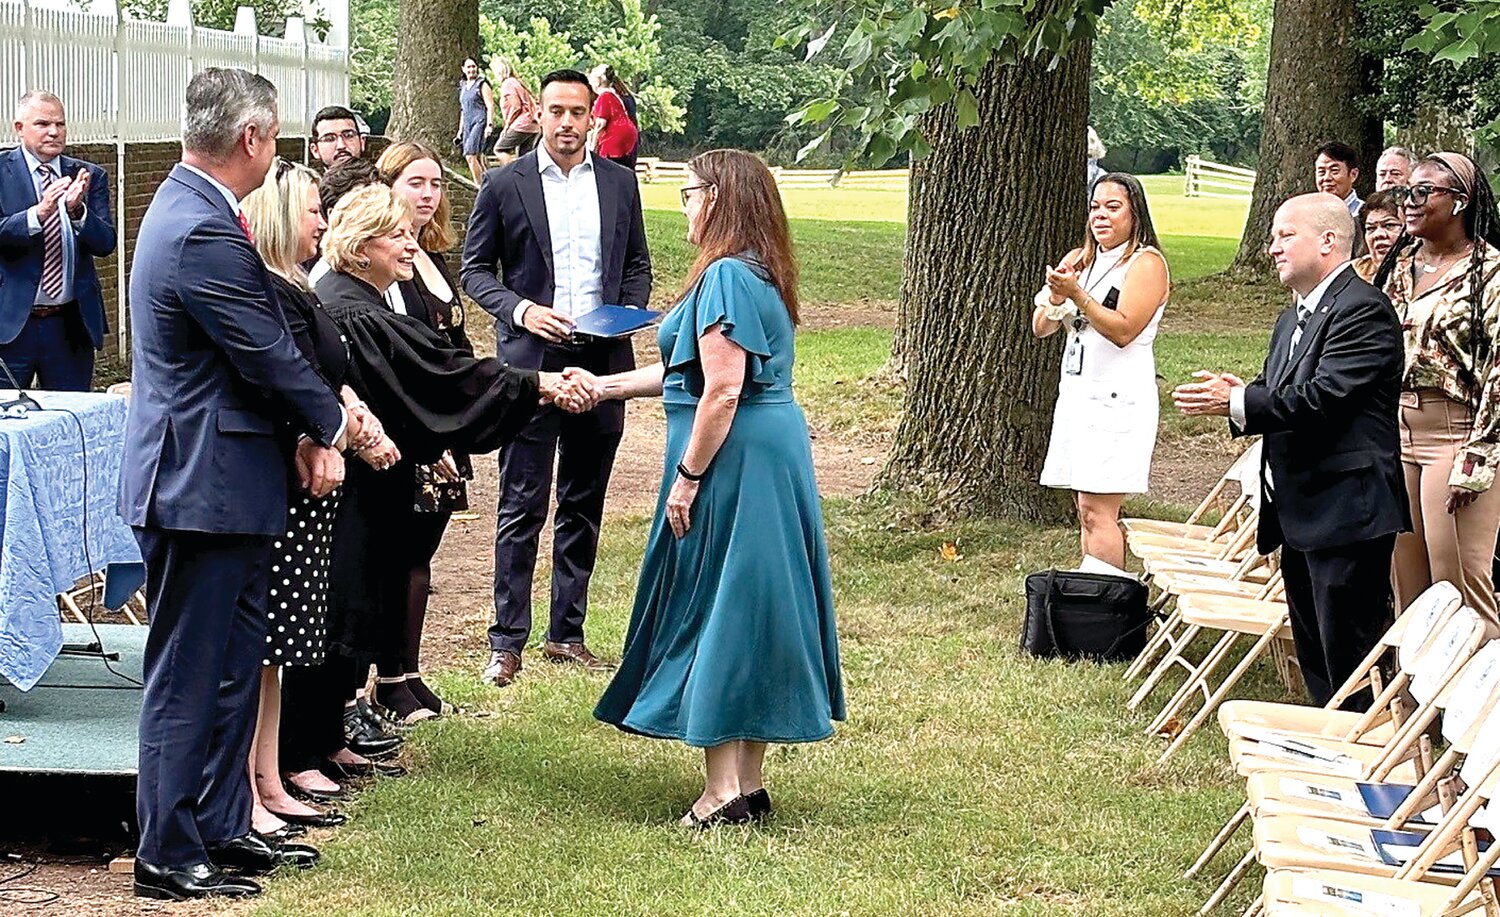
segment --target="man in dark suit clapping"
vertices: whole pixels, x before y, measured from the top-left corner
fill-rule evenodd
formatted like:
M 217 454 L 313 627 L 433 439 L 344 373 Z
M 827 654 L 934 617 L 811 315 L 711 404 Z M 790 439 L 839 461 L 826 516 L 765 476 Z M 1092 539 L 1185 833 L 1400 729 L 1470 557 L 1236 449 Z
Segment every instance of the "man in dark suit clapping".
M 572 319 L 602 304 L 646 306 L 652 279 L 638 188 L 632 171 L 586 151 L 594 93 L 584 73 L 562 69 L 543 78 L 539 104 L 543 141 L 535 151 L 485 175 L 469 221 L 460 274 L 465 292 L 497 319 L 497 354 L 518 368 L 555 371 L 574 365 L 601 374 L 628 370 L 635 364 L 628 339 L 571 344 Z M 566 415 L 553 408 L 542 409 L 523 433 L 501 452 L 495 567 L 495 621 L 489 630 L 491 656 L 483 677 L 495 686 L 509 685 L 521 667 L 521 653 L 531 631 L 531 592 L 540 532 L 545 519 L 554 464 L 557 470 L 552 606 L 544 653 L 551 661 L 606 668 L 583 644 L 587 589 L 595 560 L 606 489 L 623 429 L 623 402 L 605 402 L 582 415 Z
M 256 883 L 223 873 L 224 867 L 259 873 L 285 863 L 308 865 L 317 855 L 311 847 L 274 844 L 250 830 L 251 795 L 246 767 L 260 682 L 270 546 L 286 529 L 289 464 L 314 496 L 329 493 L 343 477 L 342 448 L 361 433 L 328 385 L 303 358 L 276 303 L 238 202 L 262 183 L 274 158 L 278 124 L 275 89 L 267 80 L 242 70 L 209 68 L 196 75 L 187 87 L 182 160 L 159 188 L 141 224 L 130 277 L 133 383 L 121 482 L 121 514 L 135 530 L 147 566 L 150 628 L 145 654 L 137 806 L 141 832 L 135 867 L 136 894 L 166 899 L 254 895 Z
M 108 323 L 93 259 L 110 255 L 118 243 L 110 209 L 107 176 L 100 167 L 62 154 L 67 136 L 63 103 L 50 92 L 31 90 L 17 103 L 14 127 L 21 145 L 0 157 L 0 279 L 0 356 L 21 385 L 68 391 L 87 391 L 91 385 L 95 351 L 102 346 Z
M 1297 294 L 1297 304 L 1277 318 L 1263 372 L 1248 385 L 1230 374 L 1199 372 L 1199 382 L 1177 387 L 1172 396 L 1185 415 L 1229 415 L 1234 435 L 1264 435 L 1258 545 L 1263 554 L 1282 547 L 1281 564 L 1301 673 L 1314 702 L 1323 705 L 1374 645 L 1391 621 L 1391 566 L 1395 535 L 1411 527 L 1401 464 L 1397 416 L 1404 348 L 1399 321 L 1386 295 L 1356 276 L 1349 263 L 1356 230 L 1345 203 L 1330 193 L 1296 196 L 1282 205 L 1273 220 L 1270 253 L 1282 282 Z

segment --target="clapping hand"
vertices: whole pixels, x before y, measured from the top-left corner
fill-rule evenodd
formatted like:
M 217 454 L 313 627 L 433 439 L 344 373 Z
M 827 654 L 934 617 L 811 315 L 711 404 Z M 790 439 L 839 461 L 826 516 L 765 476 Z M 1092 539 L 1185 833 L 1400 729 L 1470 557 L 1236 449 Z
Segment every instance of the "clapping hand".
M 1053 268 L 1048 268 L 1046 275 L 1046 281 L 1051 293 L 1052 300 L 1060 305 L 1061 300 L 1071 299 L 1082 292 L 1079 282 L 1077 269 L 1066 261 Z
M 76 220 L 82 217 L 85 199 L 90 183 L 91 173 L 85 169 L 79 171 L 68 186 L 63 200 L 63 204 L 70 218 Z
M 65 178 L 58 178 L 50 183 L 43 190 L 37 205 L 37 219 L 44 223 L 66 199 L 72 180 Z
M 1244 387 L 1245 383 L 1233 374 L 1198 371 L 1193 374 L 1199 381 L 1178 386 L 1172 393 L 1173 402 L 1185 416 L 1229 416 L 1230 392 L 1233 388 Z

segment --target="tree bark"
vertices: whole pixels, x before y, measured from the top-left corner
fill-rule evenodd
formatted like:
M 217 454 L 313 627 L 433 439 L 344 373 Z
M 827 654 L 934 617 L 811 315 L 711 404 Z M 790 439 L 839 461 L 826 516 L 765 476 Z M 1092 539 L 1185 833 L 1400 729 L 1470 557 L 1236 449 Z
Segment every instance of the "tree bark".
M 932 490 L 948 510 L 1035 521 L 1057 521 L 1069 517 L 1068 495 L 1038 485 L 1056 398 L 1062 335 L 1038 342 L 1030 332 L 1031 299 L 1044 280 L 1044 270 L 1080 242 L 1084 229 L 1085 149 L 1091 45 L 1079 41 L 1053 69 L 1043 62 L 991 63 L 976 89 L 981 123 L 976 128 L 958 132 L 951 110 L 932 115 L 924 128 L 933 152 L 913 167 L 906 255 L 896 350 L 908 384 L 892 454 L 881 476 L 884 485 Z
M 1377 87 L 1378 67 L 1357 48 L 1357 5 L 1345 0 L 1276 0 L 1257 177 L 1240 247 L 1232 268 L 1261 274 L 1270 270 L 1267 248 L 1271 220 L 1280 204 L 1293 195 L 1314 191 L 1315 148 L 1325 141 L 1340 140 L 1358 149 L 1361 158 L 1359 188 L 1362 197 L 1373 189 L 1374 167 L 1383 145 L 1380 121 L 1365 112 L 1360 103 Z
M 387 133 L 395 140 L 421 140 L 441 152 L 450 151 L 459 125 L 457 85 L 464 56 L 477 55 L 479 42 L 477 0 L 402 0 L 393 83 L 392 113 Z

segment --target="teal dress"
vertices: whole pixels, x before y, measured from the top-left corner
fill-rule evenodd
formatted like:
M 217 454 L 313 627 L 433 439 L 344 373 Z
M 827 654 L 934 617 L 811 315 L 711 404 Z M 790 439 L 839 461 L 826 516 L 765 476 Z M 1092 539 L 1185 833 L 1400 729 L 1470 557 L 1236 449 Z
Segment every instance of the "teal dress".
M 786 744 L 827 739 L 845 713 L 827 548 L 805 417 L 793 398 L 794 327 L 775 287 L 745 261 L 727 257 L 710 265 L 695 288 L 662 322 L 658 335 L 665 371 L 663 394 L 667 423 L 664 477 L 644 559 L 621 665 L 595 709 L 595 717 L 629 732 L 707 748 L 737 739 Z M 676 540 L 665 518 L 665 503 L 690 436 L 703 381 L 697 345 L 703 330 L 716 323 L 748 355 L 746 381 L 730 430 L 699 488 L 686 537 Z

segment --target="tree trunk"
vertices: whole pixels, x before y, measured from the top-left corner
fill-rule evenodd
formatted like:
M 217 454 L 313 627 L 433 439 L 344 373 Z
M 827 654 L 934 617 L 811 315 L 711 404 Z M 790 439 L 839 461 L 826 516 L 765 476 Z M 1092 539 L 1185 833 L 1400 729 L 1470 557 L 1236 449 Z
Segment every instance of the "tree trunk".
M 478 0 L 402 0 L 394 70 L 392 110 L 387 133 L 396 140 L 421 140 L 441 152 L 449 152 L 459 125 L 457 85 L 464 56 L 478 54 Z
M 1080 242 L 1084 230 L 1085 160 L 1090 44 L 1079 41 L 1052 70 L 1044 63 L 990 64 L 976 89 L 981 126 L 960 133 L 950 110 L 931 116 L 925 128 L 933 153 L 914 165 L 897 347 L 908 382 L 902 416 L 882 482 L 892 487 L 917 487 L 935 492 L 947 509 L 1033 521 L 1055 521 L 1068 517 L 1068 497 L 1038 485 L 1056 399 L 1062 335 L 1038 342 L 1030 331 L 1031 298 L 1044 279 L 1044 269 Z
M 1347 0 L 1276 0 L 1257 177 L 1240 247 L 1233 268 L 1262 274 L 1270 269 L 1267 247 L 1271 220 L 1282 202 L 1293 195 L 1314 191 L 1315 148 L 1325 141 L 1340 140 L 1358 149 L 1361 158 L 1359 188 L 1362 197 L 1373 189 L 1374 167 L 1383 145 L 1380 120 L 1364 113 L 1359 103 L 1375 89 L 1378 68 L 1358 50 L 1356 6 Z

